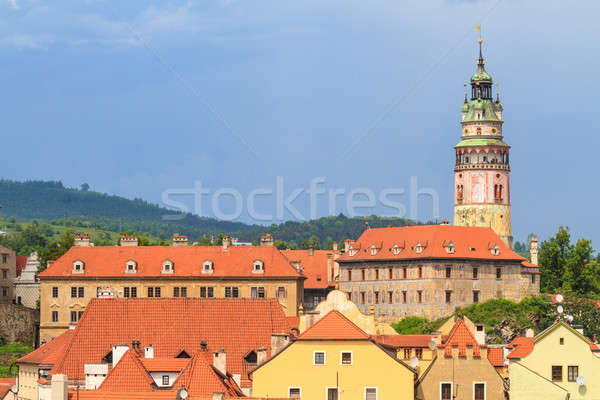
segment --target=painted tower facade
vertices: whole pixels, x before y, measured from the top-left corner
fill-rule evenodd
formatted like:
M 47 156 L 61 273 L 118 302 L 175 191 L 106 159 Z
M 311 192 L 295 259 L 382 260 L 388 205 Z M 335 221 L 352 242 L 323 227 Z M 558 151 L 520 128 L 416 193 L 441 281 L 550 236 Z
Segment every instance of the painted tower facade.
M 510 248 L 514 247 L 511 226 L 509 146 L 503 140 L 502 106 L 498 94 L 496 100 L 493 99 L 492 89 L 493 81 L 491 75 L 486 72 L 481 46 L 482 42 L 480 38 L 479 43 L 480 54 L 477 63 L 477 69 L 470 82 L 471 89 L 470 100 L 466 92 L 462 108 L 462 139 L 455 147 L 456 158 L 455 173 L 455 193 L 454 224 L 461 226 L 476 226 L 491 227 Z

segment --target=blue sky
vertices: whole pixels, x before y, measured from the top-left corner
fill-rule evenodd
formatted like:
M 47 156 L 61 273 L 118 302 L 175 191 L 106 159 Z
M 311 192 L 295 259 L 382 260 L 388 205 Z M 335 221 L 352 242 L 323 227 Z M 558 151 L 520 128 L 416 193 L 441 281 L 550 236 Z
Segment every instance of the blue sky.
M 324 188 L 368 188 L 378 193 L 387 188 L 408 188 L 411 177 L 440 195 L 439 217 L 452 218 L 453 147 L 459 140 L 463 84 L 475 69 L 477 25 L 482 25 L 487 68 L 499 85 L 504 106 L 505 140 L 511 145 L 513 228 L 516 239 L 523 240 L 531 231 L 546 239 L 561 225 L 569 225 L 575 235 L 600 240 L 600 213 L 596 210 L 599 134 L 597 125 L 600 59 L 598 1 L 516 0 L 347 1 L 343 0 L 289 2 L 221 0 L 189 1 L 74 1 L 0 0 L 0 31 L 2 135 L 4 146 L 0 176 L 12 179 L 57 179 L 72 187 L 87 181 L 95 190 L 161 202 L 164 190 L 193 187 L 197 180 L 210 189 L 233 188 L 245 196 L 255 188 L 275 188 L 278 175 L 284 179 L 286 194 L 318 177 L 325 177 Z M 262 195 L 256 206 L 262 213 L 275 213 L 274 199 Z M 421 221 L 434 218 L 429 200 L 421 198 L 418 217 Z M 308 216 L 308 197 L 302 194 L 295 205 Z M 317 217 L 328 214 L 327 200 L 321 200 L 316 209 Z M 378 205 L 375 213 L 393 213 Z M 200 212 L 211 216 L 210 206 Z M 408 206 L 408 195 L 399 200 Z M 246 212 L 239 219 L 250 221 Z

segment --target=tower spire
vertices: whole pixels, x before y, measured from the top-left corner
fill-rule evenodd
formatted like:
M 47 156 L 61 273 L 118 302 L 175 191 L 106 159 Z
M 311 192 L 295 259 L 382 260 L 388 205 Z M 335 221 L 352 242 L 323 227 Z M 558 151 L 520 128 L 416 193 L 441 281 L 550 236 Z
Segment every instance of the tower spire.
M 484 41 L 480 38 L 479 40 L 478 38 L 479 48 L 479 58 L 477 64 L 479 66 L 483 66 L 485 63 L 484 58 L 483 60 L 482 49 L 482 41 Z

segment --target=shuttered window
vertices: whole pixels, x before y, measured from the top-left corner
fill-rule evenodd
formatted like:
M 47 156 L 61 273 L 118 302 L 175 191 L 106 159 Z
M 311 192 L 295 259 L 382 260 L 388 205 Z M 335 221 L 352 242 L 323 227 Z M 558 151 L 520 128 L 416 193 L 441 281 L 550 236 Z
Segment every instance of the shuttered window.
M 474 400 L 485 400 L 485 384 L 483 383 L 476 383 L 474 386 Z
M 452 384 L 450 383 L 441 383 L 441 400 L 451 400 L 452 398 Z
M 365 400 L 377 400 L 377 389 L 375 388 L 366 388 L 365 393 Z
M 301 397 L 301 392 L 300 388 L 289 388 L 289 398 L 298 399 L 302 398 Z

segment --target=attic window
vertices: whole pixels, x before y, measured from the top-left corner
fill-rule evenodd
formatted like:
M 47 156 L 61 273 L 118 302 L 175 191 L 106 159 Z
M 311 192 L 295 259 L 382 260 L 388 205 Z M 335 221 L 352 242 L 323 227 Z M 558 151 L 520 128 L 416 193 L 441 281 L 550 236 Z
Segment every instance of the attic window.
M 252 350 L 244 357 L 244 361 L 245 360 L 247 364 L 252 365 L 257 365 L 257 354 L 256 352 Z
M 180 350 L 182 351 L 177 355 L 176 354 L 175 358 L 182 358 L 186 359 L 187 358 L 191 358 L 189 354 L 184 350 Z
M 353 249 L 352 246 L 349 250 L 349 255 L 352 256 L 357 255 L 355 254 L 359 251 L 355 249 Z
M 112 364 L 113 354 L 111 349 L 109 352 L 105 354 L 102 358 L 102 363 L 111 364 Z
M 376 245 L 371 245 L 370 250 L 371 255 L 376 255 L 378 251 L 378 249 L 374 246 Z
M 445 247 L 446 252 L 449 254 L 454 254 L 455 252 L 455 246 L 453 242 L 451 240 Z
M 255 260 L 253 263 L 253 268 L 252 272 L 255 273 L 264 273 L 265 268 L 264 266 L 264 262 L 261 260 Z
M 162 273 L 173 273 L 174 271 L 174 264 L 171 260 L 167 259 L 168 260 L 164 260 L 162 264 Z
M 202 273 L 205 274 L 210 274 L 214 273 L 214 263 L 210 260 L 204 260 L 202 264 Z
M 490 251 L 492 255 L 497 256 L 500 254 L 500 249 L 498 245 L 496 244 L 490 250 Z
M 321 276 L 319 273 L 316 278 L 316 279 L 319 283 L 321 280 Z
M 420 242 L 417 242 L 417 243 L 414 248 L 414 251 L 418 254 L 422 253 L 425 248 Z
M 401 248 L 396 244 L 395 243 L 391 250 L 394 255 L 399 255 L 400 251 L 401 253 Z
M 73 264 L 73 270 L 72 272 L 73 274 L 84 273 L 85 265 L 85 263 L 84 262 L 80 260 L 76 260 Z
M 126 267 L 125 272 L 128 273 L 136 273 L 137 271 L 137 262 L 133 260 L 130 260 L 126 262 Z

